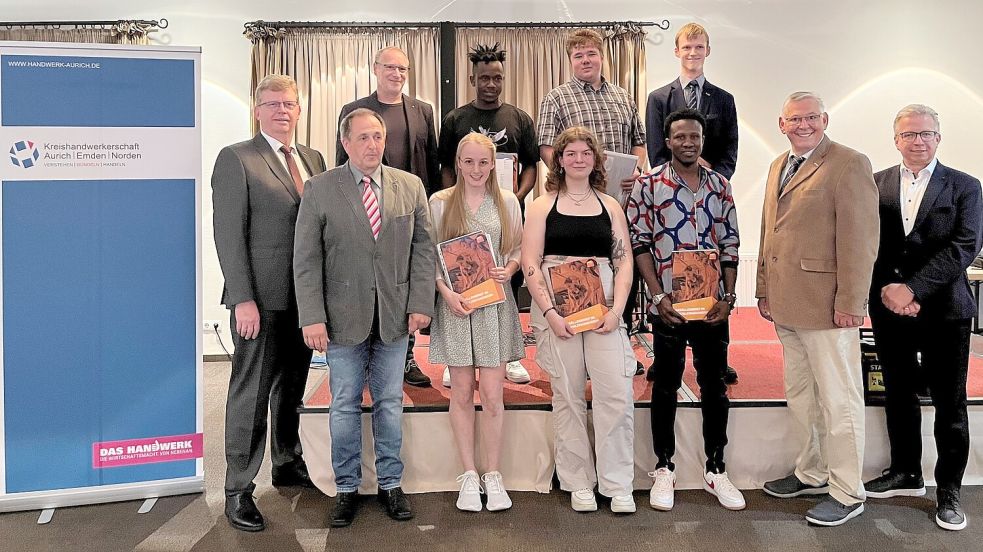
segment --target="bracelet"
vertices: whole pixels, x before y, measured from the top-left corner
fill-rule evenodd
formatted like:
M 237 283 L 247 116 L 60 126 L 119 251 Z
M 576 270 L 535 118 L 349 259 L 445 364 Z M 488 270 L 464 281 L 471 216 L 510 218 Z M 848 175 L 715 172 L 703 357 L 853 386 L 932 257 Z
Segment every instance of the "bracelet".
M 543 316 L 545 320 L 546 315 L 551 311 L 556 311 L 556 307 L 555 306 L 551 306 L 543 312 Z

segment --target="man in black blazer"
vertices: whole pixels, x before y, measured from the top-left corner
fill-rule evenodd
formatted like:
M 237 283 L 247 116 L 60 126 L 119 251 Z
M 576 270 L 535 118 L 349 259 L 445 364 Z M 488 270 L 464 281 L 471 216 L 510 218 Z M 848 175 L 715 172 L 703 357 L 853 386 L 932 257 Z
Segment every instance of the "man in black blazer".
M 304 181 L 327 170 L 321 153 L 294 142 L 294 131 L 300 114 L 297 87 L 292 77 L 271 74 L 262 80 L 256 89 L 254 113 L 261 130 L 251 139 L 221 149 L 212 174 L 214 240 L 225 282 L 221 302 L 231 310 L 230 324 L 235 347 L 227 401 L 225 443 L 227 464 L 225 513 L 233 528 L 257 532 L 266 526 L 253 500 L 254 481 L 262 463 L 267 434 L 267 411 L 270 410 L 272 477 L 274 486 L 311 486 L 298 434 L 299 413 L 312 353 L 306 346 L 299 325 L 292 270 L 294 232 Z
M 381 115 L 385 123 L 387 134 L 383 165 L 415 174 L 423 183 L 428 196 L 441 189 L 437 142 L 432 105 L 412 98 L 402 93 L 410 69 L 408 57 L 400 48 L 387 47 L 376 53 L 373 65 L 373 73 L 377 80 L 377 90 L 370 95 L 347 104 L 343 107 L 339 116 L 339 123 L 348 114 L 358 108 L 367 108 Z M 431 380 L 420 369 L 413 357 L 415 337 L 411 333 L 404 371 L 404 382 L 410 385 L 426 387 L 431 385 Z M 336 143 L 336 166 L 343 166 L 350 159 L 343 146 L 340 131 Z
M 730 93 L 708 82 L 704 75 L 704 63 L 710 53 L 709 36 L 705 28 L 696 23 L 689 23 L 680 28 L 676 35 L 674 52 L 681 65 L 680 77 L 649 94 L 647 103 L 646 120 L 648 154 L 651 165 L 655 167 L 670 161 L 671 157 L 663 130 L 665 118 L 674 111 L 689 107 L 699 110 L 706 119 L 703 151 L 699 161 L 701 165 L 722 175 L 729 181 L 735 171 L 738 151 L 738 130 L 736 110 L 734 99 Z M 737 372 L 728 366 L 725 370 L 725 382 L 731 384 L 738 380 Z M 654 380 L 654 365 L 648 371 L 648 380 Z
M 966 527 L 966 517 L 959 504 L 960 483 L 968 461 L 969 437 L 966 403 L 966 386 L 970 341 L 970 322 L 977 309 L 965 272 L 981 248 L 981 181 L 940 163 L 935 156 L 941 137 L 937 112 L 926 106 L 917 104 L 904 107 L 894 120 L 895 144 L 904 162 L 873 175 L 879 189 L 880 239 L 870 293 L 870 312 L 879 358 L 883 367 L 886 393 L 885 413 L 891 449 L 891 463 L 883 475 L 865 484 L 868 497 L 920 496 L 925 494 L 921 462 L 922 444 L 920 404 L 916 392 L 922 379 L 926 378 L 935 408 L 935 433 L 938 455 L 935 471 L 937 490 L 937 525 L 955 531 Z

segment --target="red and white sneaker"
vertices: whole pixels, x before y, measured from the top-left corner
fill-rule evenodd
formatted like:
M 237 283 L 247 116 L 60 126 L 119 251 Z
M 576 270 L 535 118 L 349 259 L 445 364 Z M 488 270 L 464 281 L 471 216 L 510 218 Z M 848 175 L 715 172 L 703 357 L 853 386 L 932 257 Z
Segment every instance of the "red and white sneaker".
M 746 506 L 746 502 L 742 494 L 731 482 L 728 477 L 726 472 L 720 473 L 710 473 L 708 472 L 704 474 L 704 488 L 711 494 L 717 497 L 721 505 L 730 510 L 743 510 Z

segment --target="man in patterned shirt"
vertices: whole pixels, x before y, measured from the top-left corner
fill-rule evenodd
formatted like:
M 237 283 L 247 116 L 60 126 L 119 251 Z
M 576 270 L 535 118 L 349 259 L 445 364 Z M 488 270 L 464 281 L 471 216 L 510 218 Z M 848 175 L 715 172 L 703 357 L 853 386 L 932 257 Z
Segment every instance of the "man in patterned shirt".
M 736 210 L 730 185 L 720 174 L 699 164 L 707 121 L 699 111 L 683 109 L 672 113 L 665 119 L 664 128 L 671 159 L 637 180 L 628 200 L 627 210 L 633 251 L 639 271 L 651 294 L 650 321 L 653 327 L 653 341 L 656 358 L 656 375 L 651 402 L 651 420 L 654 450 L 658 458 L 650 498 L 651 507 L 668 511 L 673 507 L 674 466 L 673 461 L 676 396 L 684 369 L 686 346 L 691 346 L 700 389 L 706 461 L 704 486 L 726 509 L 739 510 L 745 507 L 744 497 L 730 481 L 725 471 L 724 452 L 729 404 L 723 377 L 728 341 L 727 320 L 735 302 L 739 239 Z M 674 307 L 670 294 L 673 289 L 673 252 L 680 250 L 713 250 L 719 259 L 721 280 L 710 284 L 719 297 L 702 320 L 687 321 Z
M 537 127 L 541 157 L 547 167 L 551 165 L 554 139 L 567 128 L 581 126 L 588 128 L 599 140 L 604 150 L 625 154 L 632 154 L 638 157 L 638 168 L 631 178 L 622 181 L 621 186 L 624 194 L 629 193 L 642 167 L 646 165 L 646 140 L 644 127 L 634 101 L 625 89 L 606 80 L 601 74 L 603 60 L 601 35 L 596 30 L 582 29 L 572 33 L 565 43 L 574 76 L 570 81 L 555 88 L 546 95 L 541 103 Z M 636 271 L 623 317 L 630 332 L 632 328 L 632 314 L 635 308 L 638 276 Z M 638 362 L 637 375 L 644 373 L 643 366 Z

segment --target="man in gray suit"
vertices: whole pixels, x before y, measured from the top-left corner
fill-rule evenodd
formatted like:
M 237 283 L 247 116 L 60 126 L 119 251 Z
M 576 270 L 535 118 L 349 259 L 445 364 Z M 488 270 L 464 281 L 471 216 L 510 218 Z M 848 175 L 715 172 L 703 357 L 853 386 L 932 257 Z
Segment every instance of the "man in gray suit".
M 370 95 L 347 104 L 343 107 L 339 116 L 339 122 L 355 109 L 366 108 L 378 113 L 383 119 L 386 129 L 386 143 L 382 161 L 385 165 L 411 173 L 420 178 L 429 196 L 442 188 L 438 160 L 438 149 L 432 105 L 407 96 L 402 91 L 411 69 L 406 53 L 395 47 L 387 47 L 378 51 L 375 56 L 372 70 L 377 82 L 377 90 Z M 404 380 L 408 385 L 427 387 L 431 385 L 431 379 L 421 371 L 413 355 L 415 337 L 411 332 L 405 360 Z M 342 143 L 342 133 L 339 131 L 336 148 L 336 165 L 341 167 L 348 159 L 348 154 Z
M 266 439 L 268 407 L 272 424 L 271 439 L 272 478 L 274 486 L 311 486 L 298 435 L 299 413 L 311 356 L 299 330 L 292 272 L 294 229 L 304 180 L 325 171 L 324 157 L 317 151 L 294 143 L 294 131 L 301 111 L 295 80 L 284 75 L 269 75 L 256 88 L 254 113 L 261 131 L 250 140 L 227 146 L 220 151 L 212 174 L 214 239 L 225 282 L 221 302 L 232 310 L 230 324 L 235 347 L 227 403 L 225 439 L 227 464 L 226 483 L 226 516 L 233 527 L 247 531 L 261 531 L 266 525 L 253 500 L 254 480 L 262 463 Z
M 386 126 L 381 115 L 362 107 L 343 117 L 339 129 L 343 146 L 350 159 L 347 163 L 308 181 L 297 219 L 294 252 L 294 271 L 300 323 L 308 347 L 326 352 L 332 396 L 330 419 L 332 462 L 338 493 L 331 524 L 337 528 L 351 524 L 357 512 L 357 490 L 361 482 L 361 407 L 363 391 L 367 383 L 372 399 L 372 421 L 379 497 L 390 517 L 401 521 L 412 517 L 409 503 L 400 487 L 404 464 L 400 461 L 403 363 L 409 334 L 428 325 L 434 309 L 436 256 L 431 238 L 427 194 L 419 177 L 381 164 L 386 144 Z

